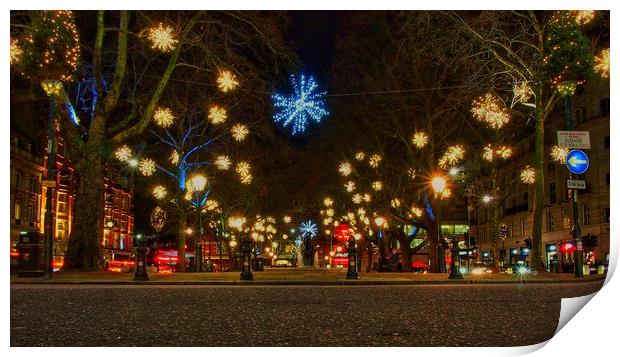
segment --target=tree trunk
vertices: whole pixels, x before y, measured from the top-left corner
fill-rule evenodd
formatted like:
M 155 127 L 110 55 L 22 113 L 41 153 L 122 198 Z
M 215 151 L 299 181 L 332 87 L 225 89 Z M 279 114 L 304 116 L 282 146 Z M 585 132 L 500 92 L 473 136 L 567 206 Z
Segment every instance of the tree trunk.
M 536 87 L 536 104 L 535 141 L 534 158 L 535 180 L 535 191 L 533 208 L 534 212 L 532 239 L 532 246 L 530 256 L 530 265 L 533 270 L 543 270 L 542 247 L 542 225 L 543 223 L 542 214 L 544 203 L 544 173 L 543 169 L 544 149 L 544 119 L 542 95 L 543 95 L 543 85 L 539 83 Z
M 71 234 L 69 240 L 64 264 L 64 268 L 90 271 L 103 269 L 103 260 L 100 246 L 103 235 L 104 201 L 104 173 L 101 159 L 95 151 L 87 150 L 84 157 L 76 163 L 75 168 L 78 175 L 78 188 L 73 209 L 74 214 Z
M 367 236 L 366 239 L 367 262 L 366 272 L 370 272 L 372 271 L 373 261 L 373 251 L 372 246 L 371 237 Z
M 443 263 L 438 255 L 438 243 L 436 223 L 429 225 L 428 229 L 429 239 L 429 249 L 430 271 L 432 273 L 440 273 L 439 265 Z
M 412 254 L 410 245 L 412 240 L 406 236 L 399 237 L 399 242 L 403 260 L 402 259 L 403 267 L 402 272 L 413 272 L 412 261 Z
M 179 211 L 178 232 L 177 246 L 178 256 L 177 254 L 178 259 L 176 267 L 177 272 L 185 272 L 185 251 L 186 239 L 187 217 L 187 212 L 184 207 L 180 207 Z

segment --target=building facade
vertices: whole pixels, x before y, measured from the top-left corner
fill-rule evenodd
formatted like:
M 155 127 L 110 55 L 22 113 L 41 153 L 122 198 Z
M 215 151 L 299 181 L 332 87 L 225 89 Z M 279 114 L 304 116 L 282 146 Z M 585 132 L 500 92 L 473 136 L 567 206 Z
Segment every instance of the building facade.
M 584 264 L 592 266 L 607 265 L 609 261 L 610 227 L 610 116 L 609 81 L 596 80 L 577 91 L 573 97 L 573 131 L 589 131 L 591 148 L 585 151 L 590 161 L 588 170 L 583 175 L 572 175 L 573 179 L 586 180 L 586 190 L 578 190 L 578 220 L 584 247 Z M 549 154 L 550 148 L 558 143 L 557 130 L 566 130 L 567 121 L 564 109 L 564 100 L 560 100 L 554 117 L 548 118 L 545 133 L 543 232 L 543 260 L 547 271 L 574 272 L 576 245 L 572 238 L 573 216 L 572 200 L 567 187 L 567 181 L 570 173 L 565 164 L 553 161 Z M 523 183 L 520 179 L 520 172 L 525 166 L 533 163 L 534 137 L 521 140 L 515 148 L 512 160 L 497 169 L 499 186 L 504 193 L 499 203 L 501 215 L 499 223 L 506 226 L 507 235 L 504 240 L 498 239 L 500 264 L 511 264 L 529 259 L 528 244 L 533 232 L 533 214 L 534 186 Z M 470 233 L 477 238 L 482 260 L 490 261 L 494 260 L 490 220 L 491 208 L 478 201 L 474 206 L 472 227 Z
M 58 270 L 63 264 L 68 240 L 72 230 L 74 200 L 76 195 L 76 179 L 72 164 L 68 157 L 67 148 L 61 134 L 57 130 L 55 139 L 56 147 L 53 176 L 53 188 L 47 187 L 43 184 L 47 176 L 47 137 L 45 128 L 41 127 L 45 122 L 42 112 L 45 108 L 45 104 L 37 110 L 37 106 L 32 104 L 32 97 L 25 97 L 30 106 L 16 105 L 22 97 L 14 96 L 12 100 L 10 162 L 10 212 L 11 216 L 10 233 L 11 255 L 16 254 L 16 246 L 19 235 L 25 232 L 44 232 L 47 189 L 52 189 L 52 214 L 54 267 Z M 131 255 L 133 228 L 132 197 L 129 182 L 111 169 L 106 169 L 105 186 L 106 197 L 103 235 L 100 240 L 105 258 L 110 259 L 116 254 Z

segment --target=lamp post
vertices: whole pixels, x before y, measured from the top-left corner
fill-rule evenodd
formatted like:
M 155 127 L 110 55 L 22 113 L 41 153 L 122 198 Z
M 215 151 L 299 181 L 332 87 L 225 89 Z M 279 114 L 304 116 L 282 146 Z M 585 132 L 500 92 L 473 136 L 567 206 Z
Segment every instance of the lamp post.
M 251 243 L 247 235 L 244 235 L 241 242 L 242 264 L 242 269 L 240 275 L 240 280 L 253 280 L 253 275 L 251 269 Z M 241 235 L 242 229 L 243 231 L 243 226 L 246 220 L 242 217 L 231 217 L 229 220 L 229 226 L 238 230 Z
M 187 184 L 187 188 L 195 195 L 195 200 L 193 203 L 197 211 L 199 226 L 199 230 L 195 242 L 195 272 L 202 272 L 202 239 L 203 233 L 202 220 L 202 216 L 201 212 L 204 205 L 204 202 L 207 196 L 201 197 L 200 193 L 201 194 L 205 188 L 207 181 L 206 177 L 200 174 L 196 174 L 189 180 Z
M 576 245 L 575 258 L 575 277 L 583 277 L 583 245 L 581 237 L 581 232 L 579 220 L 577 189 L 568 189 L 569 197 L 572 202 L 572 221 L 573 219 L 572 235 Z M 577 85 L 575 82 L 568 81 L 561 83 L 558 87 L 558 91 L 565 101 L 566 127 L 568 131 L 573 130 L 572 103 L 572 96 L 574 93 Z M 569 179 L 573 179 L 573 174 L 569 171 Z M 535 250 L 540 254 L 539 249 Z
M 346 279 L 359 279 L 359 275 L 357 265 L 357 249 L 355 240 L 352 234 L 350 236 L 348 243 L 347 253 L 348 257 L 348 267 Z
M 441 176 L 435 176 L 431 181 L 431 185 L 435 193 L 435 199 L 437 203 L 437 210 L 438 208 L 437 217 L 437 238 L 438 260 L 439 273 L 444 273 L 445 271 L 444 255 L 443 253 L 441 237 L 441 226 L 440 222 L 441 212 L 441 204 L 440 199 L 438 195 L 443 193 L 446 187 L 447 182 L 445 178 Z
M 137 243 L 137 247 L 135 248 L 136 252 L 136 270 L 134 276 L 134 281 L 149 281 L 148 273 L 146 267 L 146 256 L 148 252 L 148 248 L 145 245 L 145 240 L 141 234 L 136 235 L 136 236 Z
M 44 80 L 41 84 L 49 99 L 48 131 L 47 134 L 47 155 L 46 180 L 43 182 L 46 187 L 46 202 L 44 222 L 44 244 L 45 248 L 44 253 L 44 271 L 43 280 L 51 280 L 53 275 L 53 250 L 54 226 L 52 214 L 52 201 L 55 184 L 53 173 L 56 153 L 55 136 L 55 126 L 56 104 L 55 96 L 59 94 L 61 90 L 64 91 L 61 82 L 54 80 Z
M 451 266 L 450 270 L 449 279 L 464 279 L 460 270 L 459 255 L 460 250 L 458 246 L 458 239 L 454 235 L 451 241 L 451 245 L 450 249 L 451 253 Z

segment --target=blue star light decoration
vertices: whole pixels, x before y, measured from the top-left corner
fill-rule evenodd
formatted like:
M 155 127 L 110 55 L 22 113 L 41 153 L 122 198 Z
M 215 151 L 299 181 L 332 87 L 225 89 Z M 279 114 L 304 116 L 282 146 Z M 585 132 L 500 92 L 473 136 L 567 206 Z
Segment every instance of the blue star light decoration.
M 318 232 L 317 224 L 309 220 L 301 223 L 300 228 L 299 228 L 302 235 L 302 236 L 311 238 L 315 236 Z
M 292 124 L 292 135 L 302 133 L 306 130 L 309 120 L 319 123 L 323 118 L 329 114 L 325 107 L 326 106 L 325 99 L 327 92 L 316 92 L 318 86 L 314 78 L 311 76 L 306 77 L 302 74 L 297 81 L 295 76 L 291 74 L 290 81 L 295 91 L 289 95 L 284 95 L 276 93 L 272 95 L 273 102 L 276 112 L 273 117 L 274 122 L 286 127 Z

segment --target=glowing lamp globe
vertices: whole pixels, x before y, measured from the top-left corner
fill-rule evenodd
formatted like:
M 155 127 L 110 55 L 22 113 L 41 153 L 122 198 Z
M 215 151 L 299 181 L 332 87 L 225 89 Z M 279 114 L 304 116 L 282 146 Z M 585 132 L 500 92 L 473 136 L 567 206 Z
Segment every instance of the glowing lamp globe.
M 188 182 L 188 187 L 191 191 L 195 192 L 199 192 L 203 191 L 206 185 L 207 181 L 206 177 L 202 176 L 204 175 L 197 174 L 192 177 Z
M 435 193 L 442 193 L 446 186 L 446 181 L 443 177 L 439 176 L 436 177 L 431 180 L 431 186 L 432 186 Z

